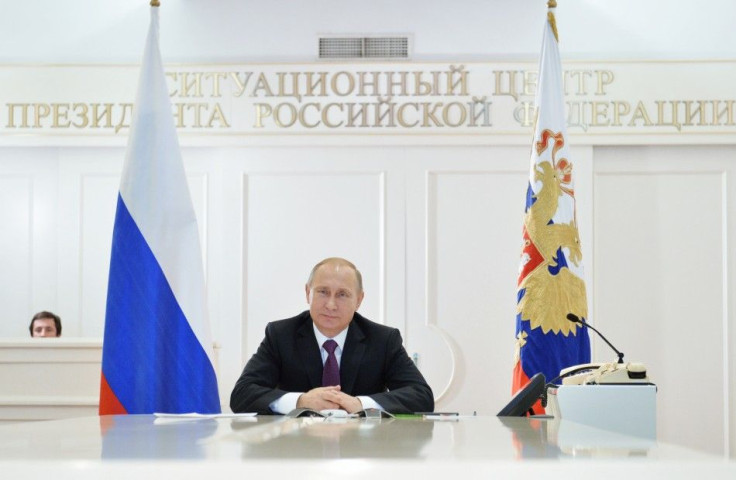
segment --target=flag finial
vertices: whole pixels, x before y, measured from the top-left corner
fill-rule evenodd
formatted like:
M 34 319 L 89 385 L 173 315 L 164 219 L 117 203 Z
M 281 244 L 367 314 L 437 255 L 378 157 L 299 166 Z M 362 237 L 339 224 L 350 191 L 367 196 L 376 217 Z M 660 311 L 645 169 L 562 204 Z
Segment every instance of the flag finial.
M 547 16 L 548 17 L 548 21 L 555 37 L 556 41 L 559 42 L 558 34 L 556 26 L 556 22 L 554 14 L 551 10 L 557 7 L 557 3 L 556 0 L 548 0 L 547 4 L 549 9 Z
M 150 2 L 150 6 L 155 7 L 159 7 L 160 5 L 160 4 L 159 0 L 151 0 Z

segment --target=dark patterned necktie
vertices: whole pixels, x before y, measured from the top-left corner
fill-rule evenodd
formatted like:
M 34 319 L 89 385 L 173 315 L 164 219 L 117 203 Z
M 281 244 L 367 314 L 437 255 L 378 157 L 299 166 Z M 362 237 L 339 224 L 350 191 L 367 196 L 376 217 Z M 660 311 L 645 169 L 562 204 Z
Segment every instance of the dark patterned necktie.
M 340 384 L 340 379 L 339 368 L 335 354 L 335 350 L 338 345 L 334 340 L 330 339 L 324 342 L 323 347 L 328 353 L 326 361 L 323 367 L 322 386 L 334 386 Z

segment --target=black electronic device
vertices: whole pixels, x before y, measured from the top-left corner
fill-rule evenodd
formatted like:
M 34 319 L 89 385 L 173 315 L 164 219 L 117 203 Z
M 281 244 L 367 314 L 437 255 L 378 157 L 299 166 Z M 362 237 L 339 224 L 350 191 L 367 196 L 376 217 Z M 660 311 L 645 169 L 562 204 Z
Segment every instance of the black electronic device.
M 497 415 L 498 417 L 509 416 L 527 416 L 527 414 L 533 414 L 532 408 L 534 404 L 542 395 L 544 391 L 546 383 L 545 376 L 541 373 L 533 375 L 528 384 L 517 392 L 508 403 Z

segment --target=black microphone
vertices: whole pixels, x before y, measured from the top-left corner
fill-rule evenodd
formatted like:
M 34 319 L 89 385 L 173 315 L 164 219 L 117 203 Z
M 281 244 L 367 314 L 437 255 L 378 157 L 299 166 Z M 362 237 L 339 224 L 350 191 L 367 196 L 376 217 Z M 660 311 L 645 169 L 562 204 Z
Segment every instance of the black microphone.
M 618 363 L 623 365 L 624 361 L 623 360 L 624 354 L 618 350 L 607 340 L 603 334 L 583 320 L 579 318 L 575 315 L 570 313 L 565 317 L 570 321 L 582 325 L 593 330 L 615 351 L 618 356 Z

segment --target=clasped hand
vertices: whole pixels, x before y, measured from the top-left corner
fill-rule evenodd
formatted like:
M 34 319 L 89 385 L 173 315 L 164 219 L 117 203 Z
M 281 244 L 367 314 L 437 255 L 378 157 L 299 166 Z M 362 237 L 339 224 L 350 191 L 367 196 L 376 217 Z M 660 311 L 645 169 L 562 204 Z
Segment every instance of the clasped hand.
M 297 401 L 297 408 L 307 408 L 315 410 L 336 409 L 341 409 L 351 413 L 355 413 L 363 409 L 362 404 L 358 398 L 347 394 L 341 391 L 340 386 L 328 386 L 315 388 L 301 395 Z

